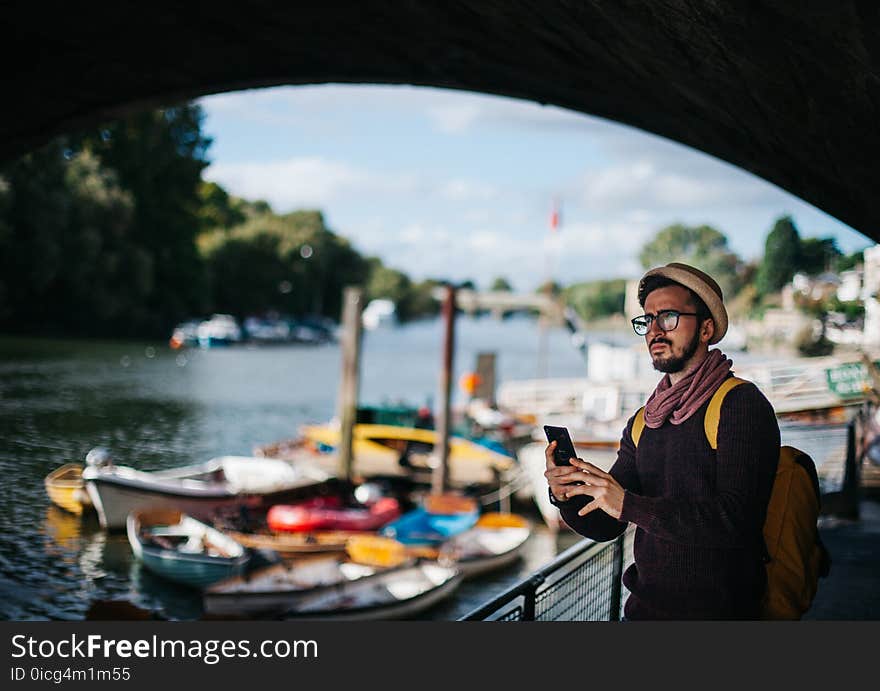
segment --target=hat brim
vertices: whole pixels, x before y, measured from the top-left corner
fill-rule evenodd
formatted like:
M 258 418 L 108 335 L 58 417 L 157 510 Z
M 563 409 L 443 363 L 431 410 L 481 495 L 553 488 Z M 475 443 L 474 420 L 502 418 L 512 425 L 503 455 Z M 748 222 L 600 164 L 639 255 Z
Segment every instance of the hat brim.
M 708 344 L 713 345 L 721 341 L 728 328 L 728 314 L 721 298 L 708 284 L 695 274 L 689 271 L 671 266 L 663 266 L 648 271 L 641 280 L 654 275 L 663 276 L 690 289 L 701 298 L 709 310 L 715 325 L 715 332 Z

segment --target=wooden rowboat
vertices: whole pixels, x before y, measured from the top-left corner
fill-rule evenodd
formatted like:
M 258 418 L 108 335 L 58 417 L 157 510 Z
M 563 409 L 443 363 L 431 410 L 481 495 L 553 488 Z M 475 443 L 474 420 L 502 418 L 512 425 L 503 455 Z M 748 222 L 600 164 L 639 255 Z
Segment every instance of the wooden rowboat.
M 349 561 L 342 556 L 326 555 L 318 557 L 277 564 L 216 582 L 203 592 L 203 605 L 207 617 L 257 617 L 278 615 L 304 601 L 307 597 L 330 587 L 341 587 L 345 584 L 376 574 L 379 569 Z
M 244 546 L 256 550 L 270 550 L 275 552 L 283 558 L 291 558 L 320 553 L 345 553 L 348 540 L 352 537 L 363 533 L 348 531 L 319 531 L 308 533 L 292 534 L 250 533 L 236 531 L 223 528 L 223 532 Z
M 240 574 L 249 562 L 250 555 L 239 543 L 211 527 L 179 511 L 165 510 L 132 512 L 128 517 L 126 525 L 128 539 L 134 554 L 149 570 L 171 581 L 201 589 L 214 582 Z
M 68 512 L 77 515 L 82 515 L 85 508 L 91 507 L 91 503 L 82 478 L 83 466 L 75 463 L 68 463 L 50 472 L 44 479 L 44 485 L 48 496 L 55 505 Z
M 309 594 L 284 613 L 283 618 L 287 619 L 359 621 L 404 619 L 411 618 L 451 596 L 461 583 L 462 575 L 458 569 L 427 562 L 420 562 L 413 565 L 390 569 L 346 583 L 343 587 L 329 587 Z

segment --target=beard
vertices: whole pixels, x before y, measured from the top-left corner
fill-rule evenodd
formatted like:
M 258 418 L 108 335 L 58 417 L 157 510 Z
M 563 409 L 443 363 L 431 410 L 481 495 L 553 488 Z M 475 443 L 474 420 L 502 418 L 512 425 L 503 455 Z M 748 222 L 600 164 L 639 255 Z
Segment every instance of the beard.
M 691 341 L 685 348 L 681 356 L 670 355 L 668 358 L 652 357 L 652 363 L 655 370 L 665 373 L 674 373 L 681 372 L 697 351 L 700 343 L 700 336 L 699 331 L 696 331 Z M 672 344 L 664 339 L 663 341 L 670 345 L 670 349 Z

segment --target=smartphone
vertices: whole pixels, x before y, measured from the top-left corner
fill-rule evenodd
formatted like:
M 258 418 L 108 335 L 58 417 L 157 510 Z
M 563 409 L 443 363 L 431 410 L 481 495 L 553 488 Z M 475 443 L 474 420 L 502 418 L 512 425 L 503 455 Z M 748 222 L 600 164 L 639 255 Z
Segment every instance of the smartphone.
M 554 453 L 554 460 L 555 464 L 561 466 L 566 465 L 570 465 L 570 458 L 576 458 L 577 454 L 567 428 L 548 425 L 544 425 L 544 429 L 548 442 L 556 441 L 557 443 Z

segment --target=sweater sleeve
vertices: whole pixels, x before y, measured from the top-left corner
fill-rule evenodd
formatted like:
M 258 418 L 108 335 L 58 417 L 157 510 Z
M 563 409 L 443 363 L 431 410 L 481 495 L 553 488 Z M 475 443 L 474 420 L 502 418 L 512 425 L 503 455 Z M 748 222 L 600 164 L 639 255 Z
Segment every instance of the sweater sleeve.
M 634 523 L 647 532 L 663 540 L 704 547 L 732 548 L 748 546 L 761 531 L 778 461 L 780 434 L 775 414 L 769 402 L 753 384 L 745 384 L 735 388 L 727 394 L 722 405 L 718 433 L 715 495 L 702 499 L 663 496 L 647 497 L 629 491 L 625 494 L 621 518 Z
M 614 539 L 626 529 L 628 522 L 615 519 L 602 510 L 592 511 L 585 516 L 580 516 L 576 513 L 592 499 L 587 497 L 576 497 L 568 501 L 561 503 L 559 508 L 563 519 L 573 530 L 582 535 L 598 541 L 606 541 Z M 635 461 L 635 447 L 632 441 L 631 433 L 634 415 L 628 422 L 623 432 L 617 458 L 609 472 L 624 488 L 639 492 L 640 486 Z

